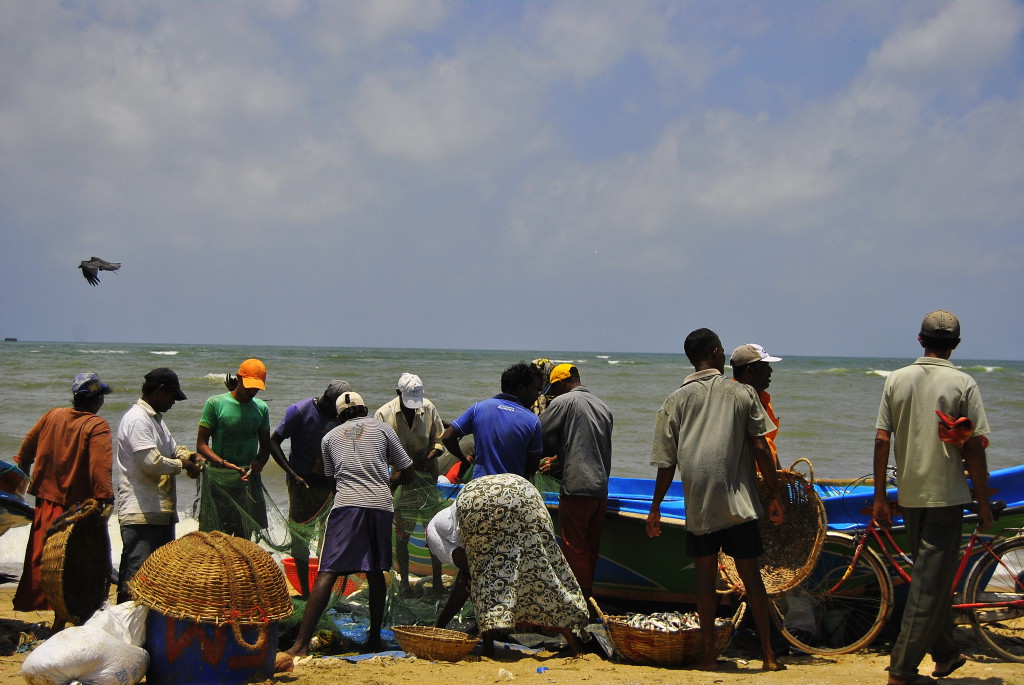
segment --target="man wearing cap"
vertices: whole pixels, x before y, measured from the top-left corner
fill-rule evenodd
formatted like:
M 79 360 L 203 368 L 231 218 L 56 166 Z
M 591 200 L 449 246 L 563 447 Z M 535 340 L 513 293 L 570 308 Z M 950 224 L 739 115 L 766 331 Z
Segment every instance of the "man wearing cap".
M 375 418 L 393 428 L 406 452 L 413 461 L 418 476 L 397 495 L 395 523 L 396 527 L 396 553 L 403 590 L 409 587 L 409 558 L 408 541 L 417 522 L 427 523 L 433 515 L 437 499 L 437 479 L 440 474 L 439 458 L 445 448 L 440 440 L 445 429 L 439 414 L 432 402 L 424 397 L 424 386 L 419 376 L 404 372 L 398 380 L 395 397 L 375 412 Z M 442 563 L 431 553 L 434 588 L 438 592 L 442 586 Z
M 365 573 L 369 588 L 370 623 L 367 648 L 375 652 L 380 650 L 386 589 L 384 573 L 392 567 L 391 533 L 393 522 L 393 489 L 411 481 L 415 473 L 413 464 L 391 427 L 369 416 L 364 401 L 357 392 L 342 392 L 336 403 L 339 425 L 325 435 L 322 442 L 322 454 L 326 476 L 336 479 L 337 488 L 332 509 L 328 519 L 319 573 L 310 595 L 294 645 L 286 652 L 292 656 L 305 656 L 314 631 L 329 598 L 337 576 Z
M 973 378 L 955 368 L 949 359 L 960 340 L 960 323 L 949 311 L 935 310 L 923 319 L 918 338 L 925 354 L 909 366 L 894 371 L 886 379 L 876 425 L 873 460 L 875 489 L 873 515 L 876 523 L 889 528 L 893 516 L 886 492 L 886 470 L 892 443 L 897 467 L 898 499 L 910 546 L 906 550 L 916 561 L 899 635 L 891 651 L 888 684 L 936 682 L 916 672 L 926 653 L 934 660 L 933 677 L 946 677 L 966 662 L 954 641 L 954 624 L 949 599 L 960 550 L 963 508 L 975 498 L 978 504 L 979 529 L 987 530 L 993 518 L 987 495 L 987 447 L 989 429 L 980 393 Z M 973 432 L 960 447 L 940 438 L 937 411 L 956 419 L 965 417 L 973 423 Z M 973 485 L 973 494 L 964 475 L 965 465 Z
M 190 477 L 196 478 L 200 472 L 196 455 L 183 445 L 177 444 L 163 420 L 163 416 L 177 401 L 187 399 L 181 389 L 178 377 L 170 368 L 156 368 L 145 375 L 142 396 L 122 417 L 117 434 L 118 447 L 115 467 L 117 474 L 117 512 L 123 546 L 119 567 L 117 599 L 118 604 L 131 599 L 127 584 L 150 555 L 159 547 L 175 539 L 175 524 L 178 520 L 175 476 L 184 469 Z
M 779 430 L 779 422 L 771 404 L 771 396 L 766 391 L 769 385 L 772 372 L 770 363 L 781 361 L 781 358 L 769 355 L 763 346 L 755 343 L 749 343 L 737 347 L 733 352 L 730 358 L 730 365 L 733 370 L 733 377 L 735 381 L 751 386 L 755 390 L 760 401 L 774 427 L 764 436 L 768 444 L 776 469 L 780 469 L 775 440 Z
M 344 392 L 352 390 L 348 381 L 336 379 L 331 381 L 321 396 L 305 399 L 288 406 L 284 417 L 271 436 L 270 452 L 274 459 L 285 472 L 289 499 L 289 520 L 300 525 L 310 525 L 334 495 L 335 481 L 324 474 L 321 444 L 324 435 L 337 425 L 336 400 Z M 291 553 L 295 562 L 301 598 L 307 597 L 309 592 L 309 550 L 312 533 L 303 533 L 293 526 L 291 533 Z M 282 445 L 285 440 L 290 440 L 290 457 L 285 456 Z
M 545 457 L 557 456 L 562 474 L 558 510 L 562 550 L 586 598 L 591 596 L 607 505 L 608 481 L 611 465 L 613 417 L 607 405 L 582 384 L 578 367 L 565 363 L 556 366 L 550 371 L 548 388 L 543 393 L 554 397 L 540 416 Z
M 689 333 L 683 347 L 695 370 L 663 404 L 657 416 L 650 464 L 658 468 L 653 500 L 647 522 L 648 536 L 660 535 L 660 507 L 677 467 L 682 481 L 686 506 L 686 553 L 695 561 L 697 606 L 704 654 L 698 668 L 713 670 L 717 667 L 714 623 L 718 598 L 715 587 L 718 574 L 718 551 L 731 555 L 747 592 L 747 600 L 757 628 L 765 670 L 784 670 L 784 666 L 777 661 L 770 642 L 770 608 L 756 557 L 764 553 L 757 520 L 764 514 L 759 497 L 755 463 L 760 466 L 769 490 L 774 493 L 768 512 L 771 522 L 781 523 L 783 516 L 778 480 L 764 435 L 773 427 L 751 386 L 729 381 L 724 378 L 725 353 L 718 335 L 705 327 Z
M 537 367 L 524 360 L 505 369 L 501 377 L 501 393 L 471 406 L 445 430 L 441 440 L 451 454 L 463 462 L 468 461 L 459 444 L 460 439 L 472 433 L 474 440 L 474 459 L 473 478 L 504 473 L 512 473 L 530 479 L 535 472 L 542 456 L 543 448 L 540 421 L 531 409 L 540 393 L 543 380 Z
M 89 499 L 112 502 L 114 498 L 112 482 L 112 447 L 110 426 L 107 421 L 97 415 L 111 389 L 95 373 L 79 373 L 72 382 L 73 406 L 53 408 L 41 417 L 25 437 L 15 460 L 18 466 L 33 478 L 28 493 L 36 497 L 35 513 L 26 550 L 23 570 L 13 602 L 16 611 L 46 610 L 50 608 L 41 586 L 41 562 L 46 533 L 56 519 L 76 504 Z
M 238 382 L 232 391 L 208 398 L 199 421 L 197 451 L 210 467 L 204 471 L 201 482 L 202 496 L 199 519 L 201 531 L 217 530 L 240 537 L 249 538 L 268 525 L 260 473 L 270 457 L 270 432 L 269 413 L 266 403 L 255 396 L 259 391 L 265 389 L 266 367 L 259 359 L 248 359 L 241 364 L 237 373 Z

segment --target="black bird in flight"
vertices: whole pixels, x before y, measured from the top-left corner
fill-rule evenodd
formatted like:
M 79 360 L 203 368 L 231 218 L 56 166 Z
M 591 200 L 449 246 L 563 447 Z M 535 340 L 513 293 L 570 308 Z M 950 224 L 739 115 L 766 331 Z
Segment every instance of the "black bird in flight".
M 91 285 L 95 286 L 100 282 L 98 275 L 99 270 L 117 272 L 121 266 L 121 262 L 108 262 L 97 257 L 92 257 L 87 261 L 82 261 L 79 266 L 82 271 L 85 278 Z

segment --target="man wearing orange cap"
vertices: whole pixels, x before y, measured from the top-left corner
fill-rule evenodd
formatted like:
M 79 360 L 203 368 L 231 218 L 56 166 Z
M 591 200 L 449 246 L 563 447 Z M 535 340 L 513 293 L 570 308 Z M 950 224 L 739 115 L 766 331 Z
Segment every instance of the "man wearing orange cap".
M 201 480 L 202 498 L 199 519 L 201 531 L 217 530 L 240 537 L 250 538 L 259 530 L 267 527 L 266 508 L 260 474 L 270 456 L 270 429 L 269 412 L 266 403 L 256 397 L 259 391 L 265 389 L 266 367 L 259 359 L 248 359 L 241 364 L 236 374 L 238 382 L 230 392 L 210 397 L 206 402 L 200 419 L 196 450 L 209 466 L 204 472 Z

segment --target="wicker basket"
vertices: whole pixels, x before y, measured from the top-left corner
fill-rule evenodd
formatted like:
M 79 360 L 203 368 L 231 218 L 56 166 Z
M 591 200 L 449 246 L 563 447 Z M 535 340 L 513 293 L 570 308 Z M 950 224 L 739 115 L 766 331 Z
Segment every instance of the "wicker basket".
M 765 552 L 758 559 L 763 581 L 768 594 L 779 594 L 792 589 L 803 582 L 817 563 L 827 529 L 824 505 L 814 488 L 813 468 L 809 460 L 799 458 L 789 469 L 777 472 L 785 513 L 784 521 L 778 525 L 772 524 L 765 515 L 758 523 Z M 744 587 L 732 558 L 720 552 L 719 558 L 720 570 L 729 586 L 726 592 L 744 593 Z M 765 512 L 772 497 L 763 479 L 759 475 L 759 496 Z M 809 481 L 793 468 L 801 461 L 806 462 L 809 470 Z
M 403 650 L 420 658 L 440 661 L 457 662 L 469 654 L 479 641 L 461 632 L 426 626 L 393 626 L 392 629 L 399 644 Z
M 592 598 L 591 602 L 596 609 L 608 632 L 615 649 L 623 659 L 635 664 L 665 667 L 677 667 L 698 661 L 703 657 L 703 643 L 699 627 L 671 632 L 633 627 L 626 623 L 628 616 L 605 616 Z M 728 645 L 736 628 L 742 620 L 747 604 L 741 602 L 732 618 L 715 624 L 716 656 L 721 654 Z
M 108 597 L 110 578 L 110 545 L 107 522 L 113 507 L 101 505 L 96 499 L 89 499 L 59 516 L 47 531 L 41 562 L 41 583 L 43 591 L 55 614 L 55 623 L 64 622 L 80 626 L 99 608 Z
M 283 573 L 269 553 L 250 541 L 217 532 L 194 532 L 158 548 L 146 561 L 127 585 L 134 599 L 166 616 L 192 622 L 232 626 L 238 643 L 253 650 L 261 648 L 267 632 L 262 630 L 257 645 L 250 645 L 242 639 L 240 625 L 265 625 L 289 617 L 293 610 Z

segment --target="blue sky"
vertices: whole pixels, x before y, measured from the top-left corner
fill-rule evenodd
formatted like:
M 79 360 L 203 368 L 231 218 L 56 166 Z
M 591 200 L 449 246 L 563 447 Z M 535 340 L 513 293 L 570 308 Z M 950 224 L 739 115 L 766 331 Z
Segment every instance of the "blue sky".
M 932 308 L 950 308 L 964 324 L 963 358 L 1022 359 L 1024 262 L 1024 4 L 1007 0 L 876 2 L 449 2 L 434 0 L 371 2 L 3 2 L 0 9 L 0 335 L 41 340 L 678 352 L 687 332 L 702 325 L 718 330 L 727 346 L 758 340 L 775 354 L 913 357 L 918 322 Z M 75 266 L 93 254 L 125 265 L 92 289 Z

